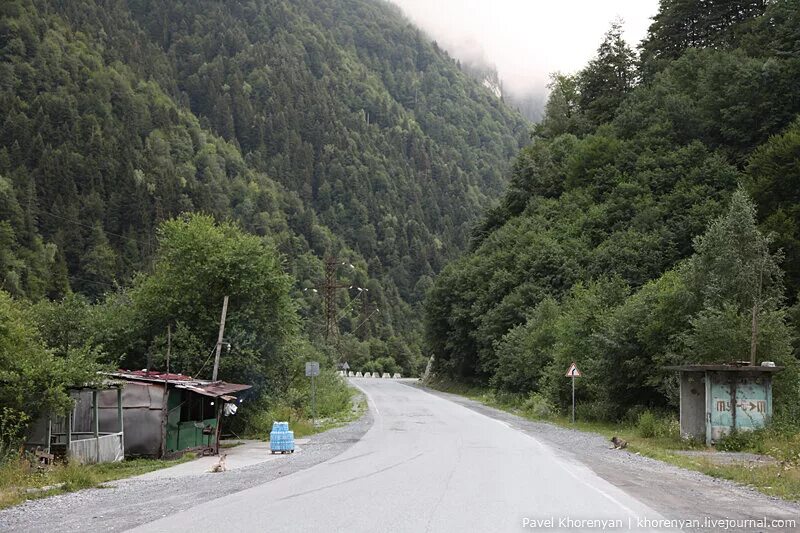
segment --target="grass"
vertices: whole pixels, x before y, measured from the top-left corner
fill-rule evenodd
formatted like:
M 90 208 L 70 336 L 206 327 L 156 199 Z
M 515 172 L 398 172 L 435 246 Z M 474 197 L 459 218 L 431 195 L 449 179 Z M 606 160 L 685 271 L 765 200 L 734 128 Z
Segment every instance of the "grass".
M 585 421 L 578 420 L 573 424 L 569 418 L 554 412 L 547 416 L 537 416 L 536 412 L 541 410 L 526 408 L 530 405 L 518 396 L 498 394 L 487 388 L 448 382 L 428 384 L 434 389 L 460 395 L 531 420 L 548 422 L 559 426 L 602 435 L 608 439 L 614 436 L 620 437 L 628 442 L 628 451 L 688 469 L 698 471 L 710 476 L 729 480 L 754 488 L 768 495 L 800 502 L 800 432 L 768 428 L 751 434 L 738 434 L 719 444 L 719 448 L 756 453 L 771 456 L 776 462 L 769 464 L 757 464 L 742 462 L 731 464 L 718 464 L 706 456 L 690 456 L 676 453 L 681 450 L 716 451 L 702 444 L 681 439 L 675 419 L 659 417 L 647 412 L 641 414 L 637 421 L 621 422 Z
M 301 424 L 299 437 L 306 436 L 322 432 L 345 425 L 359 419 L 366 411 L 367 406 L 364 396 L 360 394 L 357 389 L 348 386 L 347 404 L 338 410 L 334 411 L 324 418 L 318 418 L 313 426 L 309 420 L 305 420 L 306 424 Z M 295 437 L 299 435 L 295 428 Z
M 331 391 L 326 394 L 317 394 L 317 409 L 318 417 L 313 421 L 310 416 L 310 410 L 305 399 L 297 408 L 283 403 L 253 412 L 247 417 L 247 428 L 243 434 L 244 438 L 267 440 L 274 421 L 286 421 L 297 439 L 329 430 L 347 424 L 360 418 L 366 410 L 366 402 L 358 390 L 342 382 L 331 387 Z
M 119 462 L 93 465 L 83 465 L 75 463 L 61 463 L 40 469 L 21 458 L 8 460 L 0 466 L 0 509 L 16 505 L 30 499 L 36 499 L 87 488 L 100 487 L 104 483 L 145 473 L 189 461 L 195 458 L 195 454 L 187 453 L 178 459 L 170 460 L 142 459 L 132 459 Z M 27 494 L 26 489 L 49 487 L 55 488 Z

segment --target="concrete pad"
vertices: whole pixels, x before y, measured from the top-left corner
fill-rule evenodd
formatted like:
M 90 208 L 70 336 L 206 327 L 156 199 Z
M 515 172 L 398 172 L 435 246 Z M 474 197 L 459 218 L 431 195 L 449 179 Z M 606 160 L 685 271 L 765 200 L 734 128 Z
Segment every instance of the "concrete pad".
M 279 459 L 283 455 L 271 453 L 268 441 L 250 440 L 241 440 L 227 442 L 242 442 L 243 444 L 229 448 L 221 448 L 220 453 L 227 454 L 226 461 L 227 470 L 234 470 L 248 467 L 268 461 Z M 203 456 L 191 461 L 138 476 L 130 479 L 156 479 L 175 478 L 205 474 L 212 475 L 220 475 L 220 473 L 212 473 L 211 468 L 220 461 L 218 456 Z M 301 451 L 299 445 L 307 443 L 309 439 L 295 439 L 295 454 Z

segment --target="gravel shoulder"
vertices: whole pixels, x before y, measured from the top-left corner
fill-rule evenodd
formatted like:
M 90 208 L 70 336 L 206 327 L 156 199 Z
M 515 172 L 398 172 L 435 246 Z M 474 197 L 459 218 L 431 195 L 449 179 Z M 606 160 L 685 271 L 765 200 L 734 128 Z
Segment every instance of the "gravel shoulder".
M 57 531 L 61 533 L 98 531 L 109 532 L 123 531 L 226 495 L 238 492 L 311 467 L 328 460 L 342 453 L 360 439 L 372 425 L 373 418 L 368 409 L 360 419 L 346 425 L 312 436 L 299 453 L 291 454 L 250 467 L 214 474 L 207 473 L 184 477 L 160 479 L 125 479 L 106 484 L 107 488 L 89 489 L 32 501 L 0 511 L 0 532 L 44 532 Z
M 597 434 L 565 428 L 544 422 L 536 422 L 458 395 L 438 391 L 419 384 L 406 383 L 406 385 L 420 388 L 431 394 L 444 398 L 484 415 L 503 422 L 538 439 L 564 456 L 585 464 L 601 477 L 656 510 L 668 519 L 727 519 L 731 520 L 786 519 L 800 520 L 800 504 L 770 497 L 748 487 L 681 468 L 653 459 L 622 450 L 612 450 L 606 438 Z

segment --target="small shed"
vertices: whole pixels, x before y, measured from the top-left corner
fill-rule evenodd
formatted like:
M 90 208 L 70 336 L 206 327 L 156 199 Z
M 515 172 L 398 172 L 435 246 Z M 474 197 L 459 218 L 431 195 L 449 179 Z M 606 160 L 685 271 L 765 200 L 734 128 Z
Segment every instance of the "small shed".
M 69 413 L 61 416 L 52 414 L 41 417 L 31 426 L 26 441 L 26 448 L 33 450 L 40 450 L 49 456 L 59 456 L 85 463 L 100 463 L 121 461 L 124 457 L 125 451 L 124 444 L 125 440 L 122 404 L 122 383 L 106 379 L 102 384 L 69 387 L 69 393 L 74 403 Z
M 186 375 L 144 370 L 120 370 L 107 375 L 125 384 L 122 390 L 122 409 L 125 428 L 125 456 L 169 457 L 188 451 L 217 454 L 219 450 L 220 423 L 225 403 L 239 403 L 235 394 L 251 388 L 250 385 L 196 379 Z
M 764 427 L 772 417 L 772 376 L 784 368 L 766 364 L 759 366 L 736 364 L 693 364 L 665 367 L 680 372 L 680 429 L 682 437 L 706 441 L 707 446 L 714 444 L 733 430 L 748 431 Z

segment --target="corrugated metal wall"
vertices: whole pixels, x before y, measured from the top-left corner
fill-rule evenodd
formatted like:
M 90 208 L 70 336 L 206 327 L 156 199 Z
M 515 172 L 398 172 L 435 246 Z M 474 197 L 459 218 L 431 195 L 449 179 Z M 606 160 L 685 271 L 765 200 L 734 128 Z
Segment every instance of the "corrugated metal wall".
M 81 463 L 93 463 L 97 462 L 97 445 L 99 441 L 99 449 L 100 453 L 99 462 L 114 462 L 123 460 L 123 453 L 121 445 L 121 437 L 119 433 L 110 435 L 103 435 L 98 439 L 90 438 L 72 441 L 70 445 L 70 451 L 71 457 L 77 458 Z
M 125 382 L 122 395 L 123 401 L 123 417 L 125 437 L 125 456 L 159 456 L 161 445 L 161 426 L 164 388 L 162 384 L 158 384 L 131 382 Z M 99 407 L 101 428 L 108 427 L 115 431 L 117 430 L 117 403 L 116 390 L 109 390 L 100 392 Z

